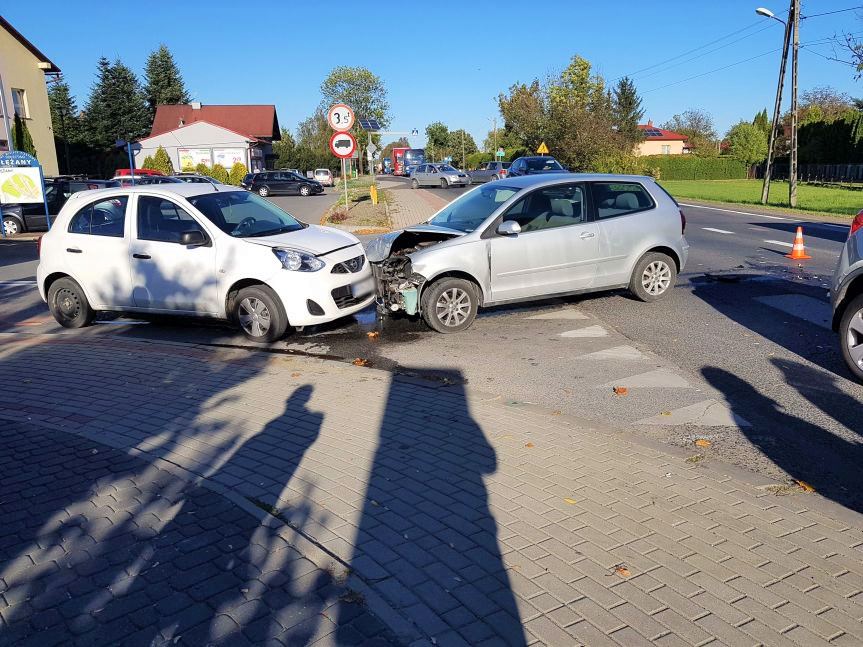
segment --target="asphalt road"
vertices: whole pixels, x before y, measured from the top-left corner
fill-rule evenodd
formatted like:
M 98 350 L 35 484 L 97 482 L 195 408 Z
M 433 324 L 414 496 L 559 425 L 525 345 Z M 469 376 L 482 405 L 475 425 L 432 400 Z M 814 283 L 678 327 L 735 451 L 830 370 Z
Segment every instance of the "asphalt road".
M 353 319 L 299 332 L 269 350 L 353 361 L 358 357 L 372 365 L 395 370 L 459 368 L 473 387 L 503 396 L 513 406 L 534 403 L 580 417 L 605 422 L 665 442 L 691 447 L 695 437 L 712 443 L 698 455 L 732 462 L 774 477 L 806 481 L 828 497 L 862 510 L 860 412 L 863 387 L 851 381 L 839 355 L 836 336 L 830 329 L 827 287 L 848 227 L 775 214 L 763 215 L 684 205 L 691 253 L 675 290 L 668 298 L 650 305 L 634 301 L 624 293 L 609 293 L 485 311 L 468 332 L 445 336 L 430 332 L 421 322 L 403 318 L 380 320 L 372 310 Z M 136 324 L 119 318 L 83 331 L 61 331 L 52 322 L 28 281 L 35 273 L 33 244 L 6 243 L 0 250 L 0 330 L 88 335 L 114 334 L 147 339 L 169 339 L 248 347 L 243 338 L 224 326 L 193 320 Z M 274 199 L 303 220 L 316 222 L 328 198 L 285 198 Z M 803 224 L 810 260 L 795 263 L 786 258 L 798 224 Z M 683 424 L 669 424 L 705 402 L 714 402 L 722 414 L 712 422 L 700 413 Z M 613 385 L 632 384 L 626 397 L 615 396 Z M 455 198 L 463 189 L 435 189 L 435 194 Z M 593 336 L 583 336 L 577 330 L 588 328 Z

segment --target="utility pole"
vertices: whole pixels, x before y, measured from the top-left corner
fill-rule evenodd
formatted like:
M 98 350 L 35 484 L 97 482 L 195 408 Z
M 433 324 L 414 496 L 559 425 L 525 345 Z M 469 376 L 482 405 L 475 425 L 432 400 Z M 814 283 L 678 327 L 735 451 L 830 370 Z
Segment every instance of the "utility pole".
M 462 127 L 461 133 L 462 155 L 462 170 L 464 171 L 466 166 L 465 157 L 464 133 L 464 130 Z
M 791 109 L 791 141 L 789 187 L 789 204 L 792 208 L 797 206 L 797 181 L 798 159 L 798 104 L 797 100 L 798 76 L 798 59 L 800 12 L 800 0 L 793 0 L 793 37 L 792 64 L 792 86 Z M 789 15 L 789 23 L 792 19 Z
M 780 114 L 785 72 L 789 46 L 790 35 L 796 0 L 791 0 L 788 19 L 784 24 L 785 28 L 783 40 L 783 46 L 775 102 L 768 149 L 761 200 L 761 204 L 766 204 L 769 198 L 770 182 L 772 171 L 776 133 L 780 123 Z
M 7 147 L 7 151 L 15 151 L 9 119 L 5 93 L 5 89 L 3 84 L 2 75 L 0 75 L 0 110 L 2 110 L 3 121 L 6 133 Z

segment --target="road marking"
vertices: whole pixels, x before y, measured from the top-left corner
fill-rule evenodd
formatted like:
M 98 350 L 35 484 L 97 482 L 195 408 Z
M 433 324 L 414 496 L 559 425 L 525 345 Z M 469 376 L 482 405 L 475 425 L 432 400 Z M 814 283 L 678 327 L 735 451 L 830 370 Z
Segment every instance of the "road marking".
M 799 294 L 787 294 L 782 295 L 755 297 L 754 300 L 820 327 L 831 330 L 831 311 L 828 304 L 815 298 Z
M 728 406 L 715 400 L 711 399 L 691 405 L 672 410 L 652 417 L 639 420 L 634 424 L 640 424 L 664 426 L 692 425 L 714 427 L 747 427 L 752 426 L 749 422 L 732 411 Z
M 789 218 L 774 216 L 763 214 L 728 209 L 683 203 L 679 203 L 679 206 L 703 209 L 708 209 L 723 212 L 752 216 L 760 217 L 777 220 L 789 220 Z
M 628 377 L 615 380 L 596 388 L 611 388 L 617 386 L 623 386 L 629 388 L 690 388 L 690 384 L 686 380 L 675 373 L 666 369 L 658 369 L 651 371 Z
M 784 241 L 768 240 L 764 240 L 763 242 L 777 245 L 790 248 L 793 248 L 793 243 L 786 242 Z
M 576 359 L 591 360 L 625 360 L 629 361 L 634 360 L 640 360 L 645 358 L 644 354 L 634 347 L 626 345 L 609 348 L 579 356 Z
M 720 229 L 716 228 L 706 227 L 702 227 L 703 230 L 708 231 L 714 232 L 722 234 L 734 234 L 734 232 Z
M 560 336 L 570 338 L 602 337 L 608 336 L 608 331 L 598 325 L 594 325 L 583 328 L 567 331 L 560 334 Z

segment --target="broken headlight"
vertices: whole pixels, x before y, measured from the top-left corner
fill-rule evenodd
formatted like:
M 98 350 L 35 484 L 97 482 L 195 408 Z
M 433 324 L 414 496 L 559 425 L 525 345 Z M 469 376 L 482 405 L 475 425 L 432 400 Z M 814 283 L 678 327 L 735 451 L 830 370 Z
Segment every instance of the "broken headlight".
M 325 263 L 314 255 L 304 252 L 287 248 L 273 248 L 273 252 L 282 264 L 283 268 L 291 271 L 312 272 L 318 271 L 325 266 Z

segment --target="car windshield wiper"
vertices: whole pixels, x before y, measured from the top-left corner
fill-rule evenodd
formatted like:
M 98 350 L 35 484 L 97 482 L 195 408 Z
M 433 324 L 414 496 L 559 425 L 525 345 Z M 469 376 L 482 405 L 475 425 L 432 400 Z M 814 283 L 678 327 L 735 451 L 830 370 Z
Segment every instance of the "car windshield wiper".
M 262 237 L 280 234 L 281 233 L 287 233 L 301 229 L 301 227 L 294 225 L 287 225 L 276 229 L 250 234 L 245 237 Z

